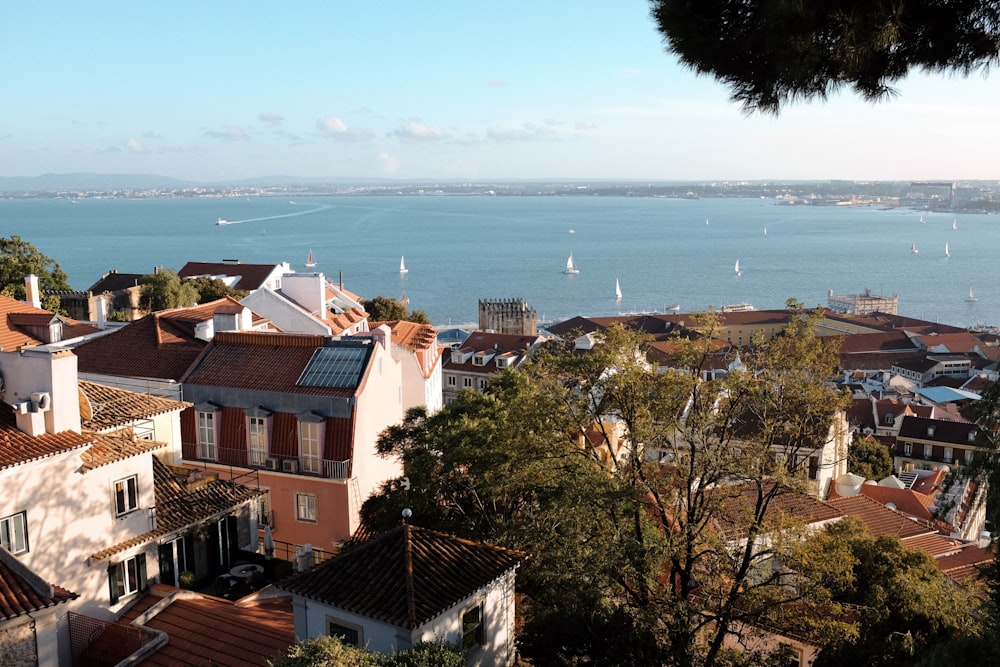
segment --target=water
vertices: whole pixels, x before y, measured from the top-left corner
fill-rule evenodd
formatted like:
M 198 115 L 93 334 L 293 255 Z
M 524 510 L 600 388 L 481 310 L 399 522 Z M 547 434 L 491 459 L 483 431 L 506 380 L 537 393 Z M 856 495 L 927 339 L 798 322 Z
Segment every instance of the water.
M 917 212 L 859 207 L 786 206 L 759 199 L 678 199 L 611 197 L 344 196 L 288 199 L 274 198 L 53 200 L 0 200 L 0 236 L 20 235 L 63 266 L 74 289 L 86 289 L 110 269 L 131 273 L 150 273 L 155 265 L 178 269 L 187 262 L 237 259 L 254 264 L 287 261 L 300 272 L 311 248 L 319 270 L 336 279 L 342 271 L 346 288 L 367 297 L 408 295 L 411 308 L 425 310 L 437 325 L 475 322 L 480 298 L 524 298 L 544 320 L 653 311 L 678 303 L 685 312 L 745 302 L 759 308 L 780 308 L 792 296 L 809 306 L 826 303 L 828 289 L 851 294 L 868 288 L 881 295 L 899 294 L 901 314 L 963 326 L 999 323 L 1000 286 L 993 275 L 1000 230 L 993 216 L 923 213 L 924 224 Z M 580 274 L 562 274 L 571 251 Z M 615 302 L 615 280 L 619 280 L 624 298 Z M 401 276 L 398 264 L 404 254 L 409 272 Z M 979 301 L 965 302 L 971 286 Z M 233 224 L 216 226 L 219 217 Z

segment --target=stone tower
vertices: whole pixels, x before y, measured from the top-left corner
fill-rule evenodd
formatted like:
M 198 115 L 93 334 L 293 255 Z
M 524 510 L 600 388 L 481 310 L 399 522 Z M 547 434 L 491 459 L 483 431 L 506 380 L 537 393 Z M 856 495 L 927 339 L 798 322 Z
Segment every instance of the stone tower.
M 522 298 L 493 300 L 491 299 L 479 300 L 479 329 L 483 331 L 492 331 L 505 334 L 528 335 L 537 335 L 537 313 Z

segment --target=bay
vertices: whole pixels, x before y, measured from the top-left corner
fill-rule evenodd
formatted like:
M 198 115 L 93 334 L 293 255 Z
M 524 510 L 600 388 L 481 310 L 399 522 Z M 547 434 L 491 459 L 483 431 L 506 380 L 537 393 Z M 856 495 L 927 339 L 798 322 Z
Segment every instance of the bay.
M 86 289 L 112 268 L 127 273 L 151 273 L 155 265 L 178 269 L 187 262 L 237 259 L 251 264 L 287 261 L 299 272 L 311 249 L 319 270 L 364 297 L 407 295 L 411 308 L 424 310 L 438 326 L 475 322 L 478 299 L 524 298 L 543 320 L 655 311 L 677 304 L 686 312 L 746 302 L 759 309 L 782 307 L 790 296 L 809 306 L 825 305 L 828 292 L 855 293 L 868 289 L 879 295 L 899 294 L 899 314 L 962 326 L 997 325 L 1000 288 L 993 271 L 1000 235 L 995 217 L 854 206 L 792 206 L 765 199 L 675 199 L 644 197 L 542 196 L 363 196 L 293 198 L 83 199 L 0 200 L 0 236 L 20 235 L 63 266 L 74 289 Z M 563 274 L 570 252 L 580 273 Z M 621 284 L 622 300 L 615 300 L 615 280 Z M 409 271 L 398 272 L 402 255 Z M 978 301 L 965 300 L 973 287 Z M 221 217 L 232 224 L 215 225 Z

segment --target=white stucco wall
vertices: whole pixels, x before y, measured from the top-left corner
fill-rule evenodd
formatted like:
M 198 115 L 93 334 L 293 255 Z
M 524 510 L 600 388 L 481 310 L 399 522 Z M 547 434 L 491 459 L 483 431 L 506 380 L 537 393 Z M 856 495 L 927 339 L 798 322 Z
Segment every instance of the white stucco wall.
M 319 312 L 315 316 L 273 291 L 263 288 L 252 292 L 240 302 L 254 312 L 270 320 L 285 333 L 296 333 L 318 335 L 331 335 L 332 329 L 322 321 L 323 313 Z

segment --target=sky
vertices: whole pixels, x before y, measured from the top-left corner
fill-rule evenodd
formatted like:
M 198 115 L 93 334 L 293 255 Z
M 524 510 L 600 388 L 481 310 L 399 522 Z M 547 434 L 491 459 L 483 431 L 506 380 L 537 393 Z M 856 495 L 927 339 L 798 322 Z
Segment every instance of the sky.
M 1000 179 L 1000 78 L 914 75 L 899 84 L 897 98 L 873 106 L 845 90 L 825 102 L 796 103 L 777 116 L 746 116 L 722 84 L 686 69 L 665 49 L 644 0 L 511 0 L 496 2 L 342 0 L 277 2 L 202 0 L 6 2 L 0 23 L 0 92 L 0 177 L 78 172 L 155 174 L 208 182 L 284 175 L 297 177 L 459 180 L 580 179 L 676 180 L 845 179 L 869 180 Z

